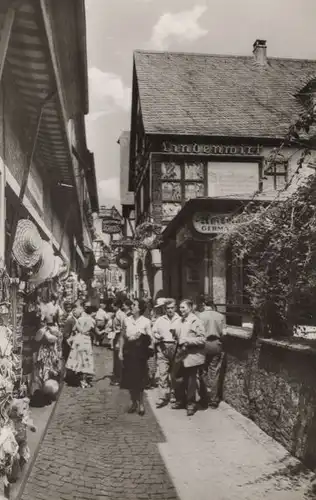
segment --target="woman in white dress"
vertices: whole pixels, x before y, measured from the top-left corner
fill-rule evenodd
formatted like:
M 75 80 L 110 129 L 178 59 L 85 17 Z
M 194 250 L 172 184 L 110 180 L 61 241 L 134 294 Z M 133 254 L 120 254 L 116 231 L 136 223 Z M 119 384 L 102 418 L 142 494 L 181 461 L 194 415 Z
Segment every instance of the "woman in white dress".
M 71 349 L 66 366 L 66 369 L 71 371 L 80 376 L 80 384 L 82 388 L 84 388 L 92 385 L 92 379 L 95 373 L 94 366 L 93 351 L 91 337 L 95 328 L 95 321 L 90 314 L 83 312 L 80 308 L 76 308 L 73 315 L 78 318 L 76 324 L 74 327 L 74 335 L 68 339 Z

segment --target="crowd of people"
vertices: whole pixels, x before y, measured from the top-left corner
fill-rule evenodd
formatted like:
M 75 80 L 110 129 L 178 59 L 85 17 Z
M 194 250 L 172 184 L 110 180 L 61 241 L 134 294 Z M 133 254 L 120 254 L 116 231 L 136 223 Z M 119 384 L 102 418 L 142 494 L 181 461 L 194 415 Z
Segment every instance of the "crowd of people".
M 202 296 L 196 304 L 189 300 L 181 300 L 178 311 L 175 299 L 159 298 L 154 305 L 147 300 L 118 296 L 99 301 L 99 307 L 93 307 L 89 301 L 66 304 L 61 308 L 56 302 L 44 311 L 44 323 L 38 331 L 37 340 L 41 341 L 45 336 L 45 340 L 37 354 L 38 377 L 42 380 L 51 376 L 52 371 L 61 372 L 60 359 L 63 358 L 67 382 L 84 388 L 92 386 L 95 373 L 93 353 L 93 345 L 106 347 L 112 350 L 113 360 L 111 383 L 129 391 L 131 400 L 129 413 L 145 414 L 144 397 L 144 390 L 156 387 L 158 393 L 156 404 L 158 409 L 170 404 L 173 409 L 186 408 L 188 416 L 193 416 L 198 407 L 205 408 L 217 408 L 221 399 L 221 392 L 224 360 L 223 337 L 225 330 L 225 316 L 219 313 L 208 298 Z

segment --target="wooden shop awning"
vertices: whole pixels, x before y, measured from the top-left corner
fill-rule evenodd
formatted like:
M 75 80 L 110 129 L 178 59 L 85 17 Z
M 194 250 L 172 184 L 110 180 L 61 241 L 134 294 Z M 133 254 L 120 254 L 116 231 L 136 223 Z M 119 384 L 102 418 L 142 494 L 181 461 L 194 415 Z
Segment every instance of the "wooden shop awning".
M 21 97 L 22 106 L 21 113 L 29 118 L 30 128 L 30 136 L 34 135 L 32 127 L 36 128 L 42 103 L 47 97 L 51 95 L 43 109 L 36 146 L 36 153 L 45 169 L 58 171 L 60 181 L 70 184 L 74 184 L 74 177 L 70 146 L 67 131 L 66 117 L 60 84 L 56 75 L 58 71 L 56 58 L 52 44 L 52 37 L 45 16 L 44 2 L 34 2 L 30 0 L 17 4 L 7 49 L 5 66 L 12 78 L 17 90 Z M 5 9 L 0 8 L 0 26 L 3 31 L 7 14 Z

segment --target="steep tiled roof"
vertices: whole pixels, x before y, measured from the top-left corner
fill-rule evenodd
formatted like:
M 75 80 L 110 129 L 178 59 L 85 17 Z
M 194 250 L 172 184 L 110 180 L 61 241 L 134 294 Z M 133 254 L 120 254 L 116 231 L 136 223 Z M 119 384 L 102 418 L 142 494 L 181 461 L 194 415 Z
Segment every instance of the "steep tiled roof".
M 253 57 L 198 54 L 136 51 L 134 57 L 144 125 L 146 132 L 160 134 L 219 135 L 253 137 L 283 137 L 292 119 L 302 111 L 302 104 L 295 96 L 311 79 L 316 78 L 316 61 L 272 58 L 268 58 L 266 65 L 260 66 Z

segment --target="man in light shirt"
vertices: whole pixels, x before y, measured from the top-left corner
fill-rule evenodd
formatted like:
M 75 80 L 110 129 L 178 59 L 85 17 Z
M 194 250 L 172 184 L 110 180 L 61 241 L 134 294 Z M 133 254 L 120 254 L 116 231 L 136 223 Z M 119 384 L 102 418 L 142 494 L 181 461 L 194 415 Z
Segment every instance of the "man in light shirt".
M 223 375 L 224 355 L 222 339 L 225 332 L 226 326 L 225 316 L 217 311 L 211 299 L 206 297 L 200 299 L 197 315 L 204 325 L 206 338 L 206 358 L 204 366 L 200 369 L 200 402 L 203 407 L 218 408 L 221 398 L 223 379 Z
M 100 301 L 99 309 L 97 311 L 94 316 L 94 318 L 96 322 L 96 327 L 94 343 L 97 345 L 98 343 L 101 347 L 105 334 L 105 329 L 109 316 L 105 310 L 106 306 L 104 302 Z
M 113 304 L 113 307 L 115 314 L 113 322 L 113 335 L 114 333 L 113 342 L 113 368 L 111 380 L 110 384 L 118 386 L 120 383 L 122 367 L 122 363 L 119 357 L 119 351 L 120 339 L 122 332 L 125 319 L 131 315 L 131 308 L 132 302 L 128 299 L 121 301 L 120 299 L 116 299 Z
M 192 416 L 196 411 L 196 403 L 197 377 L 199 368 L 205 364 L 205 332 L 203 324 L 199 318 L 193 312 L 193 302 L 190 300 L 183 300 L 180 305 L 180 313 L 182 318 L 176 322 L 176 334 L 179 346 L 173 369 L 172 377 L 175 390 L 176 401 L 171 408 L 179 409 L 186 405 L 188 416 Z
M 157 349 L 158 379 L 158 384 L 159 398 L 156 404 L 156 408 L 160 408 L 168 404 L 169 400 L 173 400 L 170 387 L 170 376 L 171 366 L 174 358 L 176 345 L 175 328 L 176 323 L 179 319 L 179 316 L 176 312 L 176 302 L 172 299 L 165 299 L 164 311 L 165 313 L 156 320 L 153 326 L 153 334 Z

